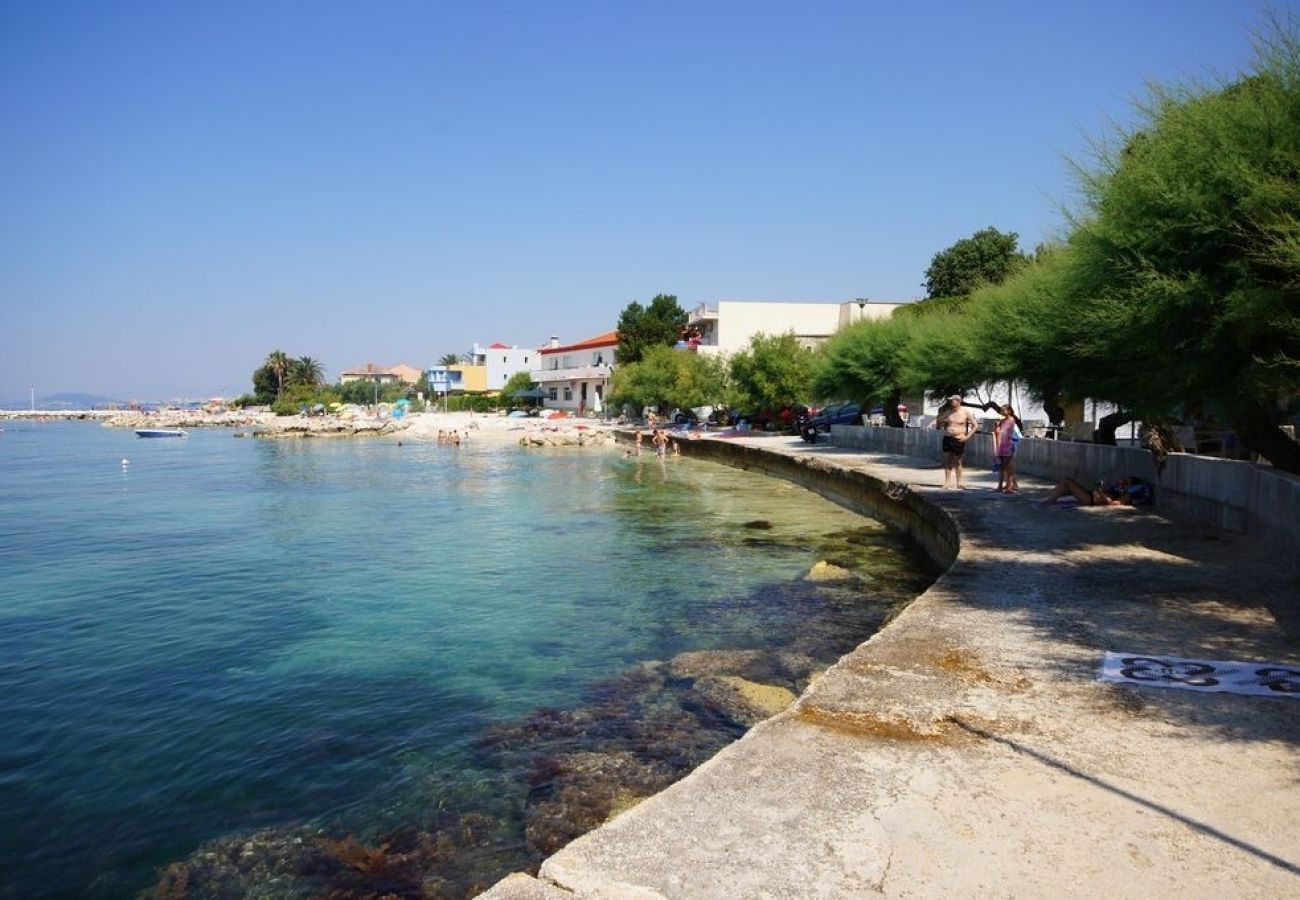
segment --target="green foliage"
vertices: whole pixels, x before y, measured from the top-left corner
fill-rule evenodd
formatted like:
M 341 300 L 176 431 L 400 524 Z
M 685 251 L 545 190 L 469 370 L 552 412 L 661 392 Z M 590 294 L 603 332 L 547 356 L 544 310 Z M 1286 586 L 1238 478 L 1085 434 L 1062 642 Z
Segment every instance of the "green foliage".
M 405 383 L 397 382 L 378 384 L 369 380 L 359 380 L 337 385 L 334 387 L 343 402 L 361 405 L 370 405 L 376 403 L 391 403 L 406 397 L 412 391 Z
M 1293 34 L 1282 34 L 1262 49 L 1255 73 L 1221 90 L 1157 89 L 1144 109 L 1142 129 L 1120 140 L 1102 157 L 1100 170 L 1086 175 L 1087 209 L 1069 241 L 1068 262 L 1061 281 L 1076 315 L 1061 328 L 1079 390 L 1151 416 L 1198 407 L 1230 424 L 1256 448 L 1289 472 L 1300 469 L 1300 445 L 1278 442 L 1279 398 L 1300 395 L 1300 128 L 1300 49 Z
M 464 361 L 459 354 L 453 352 L 442 355 L 437 362 L 437 366 L 452 366 L 460 364 Z
M 285 384 L 304 385 L 315 387 L 325 384 L 324 369 L 320 362 L 307 355 L 290 361 L 285 380 Z
M 254 371 L 252 375 L 253 394 L 257 405 L 268 405 L 275 400 L 279 389 L 279 383 L 273 370 L 268 365 L 263 365 Z
M 616 356 L 618 363 L 623 366 L 641 361 L 649 348 L 655 346 L 671 346 L 679 340 L 682 330 L 688 320 L 688 314 L 679 306 L 676 295 L 659 294 L 653 299 L 648 308 L 635 301 L 624 308 L 620 315 L 617 328 L 619 340 Z
M 1019 269 L 1028 259 L 1017 248 L 1018 235 L 1013 232 L 1004 234 L 990 226 L 935 254 L 925 274 L 928 298 L 963 297 L 985 284 L 998 284 Z
M 282 350 L 275 350 L 268 354 L 262 366 L 252 373 L 253 394 L 258 404 L 269 405 L 282 396 L 288 386 L 303 385 L 314 388 L 324 385 L 324 369 L 320 362 L 308 356 L 292 358 Z
M 535 385 L 528 371 L 520 371 L 513 374 L 507 381 L 499 393 L 504 403 L 513 403 L 513 398 L 516 393 L 533 389 Z
M 916 326 L 909 318 L 891 318 L 862 320 L 838 331 L 817 352 L 811 385 L 813 396 L 822 401 L 849 400 L 869 405 L 882 402 L 901 391 L 905 348 Z
M 637 409 L 647 406 L 668 409 L 676 407 L 687 408 L 717 404 L 723 402 L 727 381 L 724 366 L 719 359 L 662 345 L 655 345 L 647 348 L 641 361 L 618 367 L 613 374 L 608 391 L 608 401 L 615 406 L 629 405 Z
M 729 362 L 731 377 L 739 404 L 765 409 L 775 409 L 808 401 L 812 395 L 813 353 L 801 344 L 792 332 L 770 336 L 761 333 L 752 337 L 748 347 L 732 356 Z
M 444 398 L 438 397 L 431 401 L 431 408 L 438 409 L 444 408 L 448 411 L 462 411 L 485 412 L 498 407 L 496 401 L 484 394 L 454 394 Z
M 282 394 L 292 363 L 291 358 L 283 351 L 278 349 L 269 353 L 264 363 L 264 368 L 268 369 L 275 379 L 276 385 L 275 393 L 277 397 Z

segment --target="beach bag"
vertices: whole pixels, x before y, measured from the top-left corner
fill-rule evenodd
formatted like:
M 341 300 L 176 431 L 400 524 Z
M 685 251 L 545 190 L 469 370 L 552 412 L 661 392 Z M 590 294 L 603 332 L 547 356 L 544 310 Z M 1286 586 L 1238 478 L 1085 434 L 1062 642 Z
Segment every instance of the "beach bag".
M 994 456 L 992 463 L 991 470 L 993 473 L 997 473 L 1001 470 L 1002 462 L 1002 457 Z

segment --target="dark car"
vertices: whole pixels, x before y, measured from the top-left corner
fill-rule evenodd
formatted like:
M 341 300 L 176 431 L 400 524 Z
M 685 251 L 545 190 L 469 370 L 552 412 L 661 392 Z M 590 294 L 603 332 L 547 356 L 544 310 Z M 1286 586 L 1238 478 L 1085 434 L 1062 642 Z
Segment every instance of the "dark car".
M 861 407 L 859 403 L 850 403 L 831 404 L 823 409 L 820 414 L 811 420 L 811 424 L 820 431 L 829 432 L 831 426 L 849 424 L 856 425 L 861 423 Z

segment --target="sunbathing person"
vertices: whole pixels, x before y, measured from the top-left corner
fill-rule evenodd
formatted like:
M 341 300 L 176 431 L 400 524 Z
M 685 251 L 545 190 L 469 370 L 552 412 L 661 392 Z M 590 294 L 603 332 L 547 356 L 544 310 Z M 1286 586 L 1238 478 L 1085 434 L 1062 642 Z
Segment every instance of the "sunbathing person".
M 1108 488 L 1099 480 L 1093 488 L 1089 489 L 1073 479 L 1067 478 L 1060 482 L 1039 505 L 1051 505 L 1068 495 L 1074 498 L 1080 505 L 1094 506 L 1141 505 L 1152 503 L 1152 490 L 1150 484 L 1141 479 L 1133 477 L 1125 477 L 1116 481 Z

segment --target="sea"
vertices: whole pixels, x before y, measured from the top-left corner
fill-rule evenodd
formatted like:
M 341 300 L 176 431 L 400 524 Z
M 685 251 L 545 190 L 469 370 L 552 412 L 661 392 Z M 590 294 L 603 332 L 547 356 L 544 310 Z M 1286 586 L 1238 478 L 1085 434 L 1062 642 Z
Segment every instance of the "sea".
M 0 897 L 471 896 L 511 871 L 529 869 L 568 840 L 684 775 L 751 724 L 719 690 L 718 672 L 799 692 L 813 675 L 874 632 L 936 577 L 926 557 L 898 534 L 791 484 L 688 458 L 626 457 L 614 450 L 532 449 L 470 441 L 460 448 L 398 440 L 264 440 L 197 428 L 185 439 L 145 440 L 95 422 L 8 422 L 0 433 Z M 807 578 L 817 562 L 833 562 L 838 581 Z

